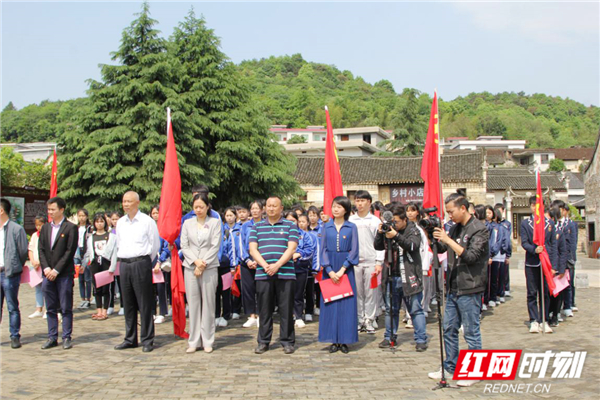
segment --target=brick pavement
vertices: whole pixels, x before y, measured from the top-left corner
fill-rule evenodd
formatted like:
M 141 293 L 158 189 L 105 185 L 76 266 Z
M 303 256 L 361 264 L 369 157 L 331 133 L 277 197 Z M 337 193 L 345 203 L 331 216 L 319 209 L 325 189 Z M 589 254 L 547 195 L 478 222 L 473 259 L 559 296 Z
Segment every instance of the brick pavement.
M 517 395 L 484 394 L 484 383 L 458 390 L 431 391 L 435 384 L 426 374 L 439 368 L 439 345 L 436 320 L 430 316 L 427 328 L 431 339 L 429 351 L 418 354 L 411 343 L 412 331 L 400 329 L 401 351 L 394 354 L 380 350 L 377 345 L 384 335 L 380 328 L 375 335 L 360 334 L 360 343 L 352 347 L 349 355 L 327 353 L 325 344 L 317 342 L 318 324 L 313 322 L 297 332 L 297 353 L 287 357 L 277 345 L 272 345 L 272 350 L 261 356 L 252 353 L 256 341 L 256 328 L 244 329 L 240 319 L 226 328 L 218 328 L 214 353 L 197 352 L 191 355 L 185 354 L 186 342 L 173 337 L 171 321 L 157 326 L 156 349 L 151 353 L 142 353 L 141 348 L 121 351 L 113 351 L 113 346 L 121 342 L 124 331 L 124 318 L 115 315 L 106 321 L 93 321 L 89 318 L 93 311 L 75 311 L 73 350 L 65 351 L 60 347 L 45 351 L 39 349 L 46 339 L 46 320 L 26 318 L 34 308 L 34 292 L 26 285 L 22 285 L 20 294 L 21 308 L 23 314 L 22 335 L 23 348 L 16 350 L 10 349 L 7 319 L 1 325 L 1 399 L 121 399 L 182 399 L 193 398 L 216 399 L 260 398 L 283 399 L 316 399 L 423 398 L 513 398 Z M 600 316 L 597 312 L 600 298 L 600 288 L 581 289 L 577 293 L 580 312 L 559 326 L 554 334 L 544 336 L 528 334 L 524 287 L 513 287 L 514 297 L 491 312 L 486 312 L 482 324 L 483 344 L 486 349 L 522 349 L 528 352 L 542 352 L 546 350 L 578 350 L 589 351 L 580 380 L 539 379 L 517 380 L 513 383 L 552 383 L 550 394 L 519 395 L 526 398 L 597 398 L 600 391 L 600 353 L 599 348 Z M 467 347 L 461 338 L 461 348 Z

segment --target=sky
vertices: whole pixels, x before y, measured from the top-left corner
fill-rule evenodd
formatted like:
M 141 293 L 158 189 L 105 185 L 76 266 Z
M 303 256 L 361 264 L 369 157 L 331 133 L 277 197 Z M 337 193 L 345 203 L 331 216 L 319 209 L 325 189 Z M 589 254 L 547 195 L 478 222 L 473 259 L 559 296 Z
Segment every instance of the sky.
M 385 79 L 390 81 L 398 93 L 408 86 L 432 94 L 436 88 L 441 99 L 450 100 L 476 91 L 541 93 L 573 99 L 587 105 L 600 105 L 600 6 L 597 1 L 589 2 L 367 2 L 164 2 L 150 2 L 151 17 L 159 21 L 157 27 L 166 39 L 193 5 L 196 15 L 202 15 L 221 40 L 222 51 L 234 62 L 300 53 L 305 60 L 334 65 L 342 70 L 348 70 L 370 83 Z M 118 50 L 122 32 L 135 18 L 141 7 L 141 2 L 106 1 L 102 2 L 1 1 L 0 107 L 4 108 L 11 100 L 18 109 L 45 100 L 65 100 L 85 96 L 89 79 L 101 80 L 99 64 L 115 64 L 109 53 Z

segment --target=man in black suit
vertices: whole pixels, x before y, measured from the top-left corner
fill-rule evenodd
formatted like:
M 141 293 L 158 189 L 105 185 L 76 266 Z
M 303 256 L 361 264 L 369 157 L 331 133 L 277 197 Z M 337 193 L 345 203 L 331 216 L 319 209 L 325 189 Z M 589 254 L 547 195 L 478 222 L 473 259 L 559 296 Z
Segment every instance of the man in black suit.
M 52 221 L 44 225 L 41 230 L 39 240 L 39 257 L 44 276 L 42 286 L 47 309 L 48 339 L 41 349 L 47 349 L 57 346 L 58 332 L 58 323 L 57 312 L 62 312 L 63 340 L 63 349 L 72 349 L 71 339 L 73 320 L 72 310 L 73 306 L 74 258 L 78 243 L 78 230 L 76 225 L 66 220 L 64 213 L 66 206 L 65 200 L 59 197 L 55 197 L 48 200 L 47 205 L 48 214 Z

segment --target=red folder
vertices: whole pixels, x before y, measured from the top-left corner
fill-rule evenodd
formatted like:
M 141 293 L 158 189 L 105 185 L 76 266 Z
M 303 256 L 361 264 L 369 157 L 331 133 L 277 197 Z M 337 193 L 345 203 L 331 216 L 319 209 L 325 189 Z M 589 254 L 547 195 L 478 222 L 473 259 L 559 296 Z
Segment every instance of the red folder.
M 371 279 L 370 286 L 371 289 L 375 289 L 381 284 L 382 280 L 382 273 L 376 274 L 377 273 L 372 273 Z
M 324 279 L 319 282 L 324 301 L 326 303 L 337 300 L 352 296 L 354 295 L 350 282 L 346 274 L 344 274 L 340 280 L 338 284 L 336 284 L 330 279 Z

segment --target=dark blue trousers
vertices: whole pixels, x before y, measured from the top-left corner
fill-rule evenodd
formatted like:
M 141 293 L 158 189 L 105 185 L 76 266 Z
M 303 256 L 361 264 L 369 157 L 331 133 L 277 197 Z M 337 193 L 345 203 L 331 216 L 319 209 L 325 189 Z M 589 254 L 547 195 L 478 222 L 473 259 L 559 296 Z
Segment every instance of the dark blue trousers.
M 541 302 L 542 298 L 541 289 L 541 273 L 540 271 L 541 267 L 526 267 L 525 268 L 527 291 L 527 298 L 529 317 L 530 322 L 535 321 L 541 324 L 542 320 L 542 307 Z M 544 306 L 545 320 L 548 322 L 550 305 L 550 299 L 548 287 L 545 276 L 543 281 L 544 287 Z
M 62 315 L 62 339 L 71 339 L 73 324 L 73 294 L 74 278 L 72 275 L 66 276 L 59 276 L 54 281 L 50 281 L 44 276 L 42 284 L 42 288 L 47 309 L 47 313 L 48 335 L 49 339 L 57 340 L 58 336 L 58 319 L 57 315 L 60 311 Z

